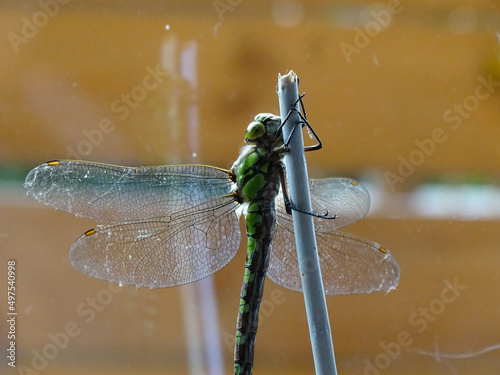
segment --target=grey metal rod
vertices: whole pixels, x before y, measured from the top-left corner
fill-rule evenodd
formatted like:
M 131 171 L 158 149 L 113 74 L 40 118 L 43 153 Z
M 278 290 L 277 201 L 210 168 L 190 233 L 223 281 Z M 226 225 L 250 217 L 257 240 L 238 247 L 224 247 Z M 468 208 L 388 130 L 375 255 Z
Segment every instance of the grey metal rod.
M 318 255 L 314 228 L 313 217 L 293 210 L 292 212 L 296 243 L 307 317 L 315 367 L 316 375 L 337 375 L 330 327 Z M 290 197 L 293 204 L 305 210 L 311 211 L 310 196 L 302 133 L 302 128 L 300 124 L 300 117 L 298 111 L 292 111 L 283 129 L 283 134 L 285 141 L 291 136 L 289 146 L 290 150 L 286 155 L 285 159 Z M 299 97 L 298 86 L 298 78 L 294 72 L 290 71 L 286 76 L 279 75 L 278 84 L 278 90 L 281 119 L 284 120 L 294 106 L 299 110 L 297 101 Z

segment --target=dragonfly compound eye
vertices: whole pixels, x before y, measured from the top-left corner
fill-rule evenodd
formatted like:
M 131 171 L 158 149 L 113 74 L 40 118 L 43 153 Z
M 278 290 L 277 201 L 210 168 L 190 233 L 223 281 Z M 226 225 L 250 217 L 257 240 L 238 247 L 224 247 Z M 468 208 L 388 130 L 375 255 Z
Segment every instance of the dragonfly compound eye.
M 266 129 L 263 123 L 259 121 L 255 121 L 251 123 L 250 123 L 245 133 L 245 141 L 250 142 L 254 141 L 266 134 Z

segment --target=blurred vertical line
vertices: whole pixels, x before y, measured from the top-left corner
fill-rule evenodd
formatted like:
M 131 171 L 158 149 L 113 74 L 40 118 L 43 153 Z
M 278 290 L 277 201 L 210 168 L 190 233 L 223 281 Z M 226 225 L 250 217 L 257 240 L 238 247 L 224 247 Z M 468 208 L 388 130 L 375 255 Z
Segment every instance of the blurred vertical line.
M 192 284 L 188 284 L 183 288 L 182 298 L 185 315 L 184 322 L 188 349 L 189 369 L 191 374 L 201 374 L 218 375 L 224 373 L 221 345 L 219 331 L 218 311 L 216 303 L 216 295 L 213 277 L 209 277 Z M 192 158 L 199 154 L 199 114 L 197 98 L 198 81 L 197 72 L 197 44 L 192 41 L 187 43 L 181 48 L 179 57 L 180 63 L 179 70 L 181 80 L 187 82 L 189 86 L 186 107 L 186 122 L 185 143 Z M 171 124 L 168 126 L 180 126 Z M 173 112 L 179 114 L 178 110 Z
M 180 68 L 181 76 L 187 80 L 189 84 L 190 92 L 189 90 L 187 121 L 187 136 L 188 148 L 192 155 L 199 155 L 199 114 L 197 97 L 198 97 L 197 93 L 198 85 L 196 60 L 197 56 L 197 47 L 196 42 L 193 41 L 186 43 L 186 47 L 181 52 L 181 64 Z
M 198 337 L 202 329 L 200 320 L 196 317 L 200 313 L 200 309 L 197 303 L 198 300 L 196 296 L 197 289 L 196 284 L 191 283 L 179 288 L 182 305 L 185 339 L 187 350 L 188 366 L 190 374 L 200 374 L 204 373 L 204 365 L 203 352 L 200 341 Z
M 173 85 L 169 88 L 167 100 L 165 104 L 167 106 L 166 127 L 166 133 L 169 138 L 169 148 L 166 154 L 166 164 L 175 164 L 179 162 L 181 158 L 180 153 L 183 147 L 179 147 L 180 140 L 182 117 L 179 109 L 180 105 L 180 88 L 179 55 L 178 41 L 175 34 L 166 38 L 161 49 L 161 60 L 162 68 L 172 79 Z M 179 289 L 182 306 L 186 348 L 187 352 L 187 363 L 190 374 L 203 373 L 203 352 L 201 348 L 200 342 L 197 336 L 201 329 L 200 322 L 197 315 L 200 310 L 197 302 L 195 286 L 191 283 Z M 184 61 L 180 61 L 181 66 Z
M 166 153 L 167 161 L 168 164 L 175 164 L 179 162 L 180 154 L 183 148 L 179 148 L 181 131 L 180 127 L 182 123 L 179 111 L 180 105 L 180 90 L 178 86 L 180 82 L 178 68 L 178 39 L 174 36 L 169 36 L 163 43 L 161 49 L 161 64 L 162 68 L 171 78 L 172 85 L 168 91 L 169 95 L 165 104 L 167 108 L 166 115 L 166 128 L 169 139 L 169 148 Z

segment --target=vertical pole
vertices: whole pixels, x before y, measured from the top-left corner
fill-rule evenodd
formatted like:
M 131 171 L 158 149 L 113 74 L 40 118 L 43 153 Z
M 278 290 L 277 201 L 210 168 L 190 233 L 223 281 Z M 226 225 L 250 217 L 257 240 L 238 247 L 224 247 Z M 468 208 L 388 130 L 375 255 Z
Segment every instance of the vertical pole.
M 325 296 L 323 286 L 314 229 L 313 216 L 292 210 L 294 230 L 306 310 L 315 367 L 316 375 L 328 375 L 337 374 Z M 298 97 L 298 78 L 294 72 L 290 71 L 286 76 L 279 75 L 278 84 L 278 91 L 281 117 L 282 122 L 294 106 L 298 110 L 292 112 L 283 128 L 283 134 L 285 142 L 290 138 L 289 151 L 286 155 L 285 159 L 290 197 L 294 205 L 307 211 L 311 211 L 310 196 L 302 133 L 302 127 L 300 123 Z

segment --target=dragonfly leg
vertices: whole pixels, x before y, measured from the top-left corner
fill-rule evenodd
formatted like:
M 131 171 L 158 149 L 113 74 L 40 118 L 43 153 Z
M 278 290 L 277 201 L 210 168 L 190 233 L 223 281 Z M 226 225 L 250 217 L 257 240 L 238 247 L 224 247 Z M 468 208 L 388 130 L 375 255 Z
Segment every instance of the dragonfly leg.
M 301 108 L 301 113 L 299 110 L 299 115 L 301 118 L 303 125 L 307 126 L 308 130 L 311 132 L 318 143 L 315 145 L 310 146 L 306 146 L 304 147 L 304 151 L 311 151 L 318 150 L 322 148 L 322 143 L 319 137 L 307 120 L 307 116 L 304 104 L 302 100 L 302 99 L 305 95 L 305 93 L 304 93 L 299 97 L 298 101 L 300 102 Z M 296 102 L 294 105 L 295 106 Z
M 292 210 L 316 217 L 327 219 L 336 219 L 338 215 L 329 216 L 328 210 L 322 214 L 316 212 L 312 210 L 306 210 L 299 207 L 294 204 L 291 200 L 288 194 L 288 190 L 285 177 L 286 173 L 284 164 L 280 162 L 280 177 L 284 202 L 287 214 L 291 215 Z
M 295 102 L 282 123 L 278 129 L 280 131 L 289 118 L 294 111 L 297 112 L 300 118 L 300 124 L 302 124 L 302 127 L 306 126 L 310 132 L 314 137 L 318 143 L 315 145 L 305 146 L 303 151 L 313 151 L 318 150 L 322 148 L 322 143 L 319 137 L 307 120 L 307 117 L 304 104 L 302 98 L 306 95 L 303 92 Z M 284 142 L 283 147 L 284 151 L 287 151 L 291 136 L 294 130 L 290 134 L 287 140 Z M 300 102 L 301 110 L 297 110 L 295 107 L 298 102 Z
M 326 219 L 336 219 L 338 215 L 329 216 L 328 210 L 323 214 L 318 213 L 312 210 L 306 210 L 299 207 L 295 205 L 291 202 L 289 202 L 290 208 L 290 210 L 292 210 L 305 214 L 315 217 Z M 289 209 L 287 206 L 287 211 L 288 213 Z

